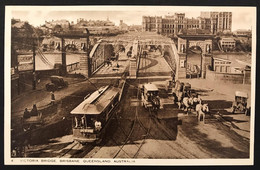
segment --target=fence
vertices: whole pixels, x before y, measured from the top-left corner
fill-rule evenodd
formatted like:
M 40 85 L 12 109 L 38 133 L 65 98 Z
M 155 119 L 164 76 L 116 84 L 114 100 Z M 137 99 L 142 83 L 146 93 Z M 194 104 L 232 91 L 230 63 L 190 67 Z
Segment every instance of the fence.
M 67 71 L 68 73 L 79 69 L 80 67 L 80 63 L 78 62 L 77 62 L 67 65 Z

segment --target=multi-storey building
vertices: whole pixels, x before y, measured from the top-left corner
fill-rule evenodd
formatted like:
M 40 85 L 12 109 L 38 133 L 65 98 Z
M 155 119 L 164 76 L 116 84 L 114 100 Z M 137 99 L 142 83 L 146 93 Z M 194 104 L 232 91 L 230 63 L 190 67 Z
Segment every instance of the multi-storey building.
M 166 16 L 163 18 L 160 16 L 154 16 L 156 17 L 150 16 L 143 16 L 142 27 L 143 25 L 143 31 L 158 32 L 156 33 L 170 35 L 174 35 L 178 34 L 181 30 L 188 29 L 196 29 L 207 30 L 207 32 L 212 32 L 210 33 L 215 34 L 218 32 L 231 31 L 232 19 L 232 13 L 230 12 L 201 12 L 201 13 L 200 17 L 196 18 L 185 18 L 185 13 L 175 13 L 174 15 Z

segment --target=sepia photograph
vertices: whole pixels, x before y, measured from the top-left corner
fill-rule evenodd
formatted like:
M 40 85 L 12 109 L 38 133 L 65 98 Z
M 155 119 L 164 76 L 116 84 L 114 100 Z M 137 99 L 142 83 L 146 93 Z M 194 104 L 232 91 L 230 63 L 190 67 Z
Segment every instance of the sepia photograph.
M 5 130 L 5 164 L 10 165 L 253 165 L 254 147 L 256 44 L 256 7 L 170 6 L 5 6 L 5 105 L 4 110 Z

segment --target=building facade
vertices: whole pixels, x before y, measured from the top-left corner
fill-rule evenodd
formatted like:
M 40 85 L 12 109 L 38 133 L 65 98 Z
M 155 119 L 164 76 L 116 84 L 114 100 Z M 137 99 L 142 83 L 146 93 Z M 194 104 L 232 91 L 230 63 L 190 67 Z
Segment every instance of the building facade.
M 174 15 L 166 16 L 164 18 L 160 16 L 143 16 L 142 21 L 142 30 L 144 31 L 153 32 L 157 32 L 158 34 L 173 35 L 177 35 L 180 31 L 190 29 L 199 29 L 204 30 L 211 33 L 211 34 L 215 34 L 219 32 L 231 31 L 232 19 L 232 13 L 230 12 L 201 12 L 201 15 L 197 18 L 187 18 L 185 17 L 185 13 L 175 13 Z
M 234 34 L 237 36 L 246 37 L 251 37 L 252 33 L 252 31 L 250 30 L 243 29 L 239 29 L 235 31 L 234 30 Z
M 232 38 L 223 38 L 220 40 L 220 44 L 223 49 L 231 49 L 235 48 L 236 44 L 236 41 Z

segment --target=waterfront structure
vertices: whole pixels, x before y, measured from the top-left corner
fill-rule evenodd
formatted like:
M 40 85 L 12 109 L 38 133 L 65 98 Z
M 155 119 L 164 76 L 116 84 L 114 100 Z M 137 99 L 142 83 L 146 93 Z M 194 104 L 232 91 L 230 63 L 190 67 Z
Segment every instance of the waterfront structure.
M 223 49 L 231 49 L 235 48 L 236 44 L 236 41 L 232 38 L 223 38 L 219 41 L 221 46 Z
M 199 29 L 207 31 L 205 32 L 210 32 L 211 34 L 215 34 L 218 32 L 224 32 L 231 31 L 232 19 L 232 13 L 230 12 L 201 12 L 200 16 L 196 18 L 187 18 L 185 17 L 185 13 L 176 13 L 173 15 L 169 15 L 164 17 L 160 16 L 143 16 L 142 21 L 142 29 L 143 31 L 154 32 L 165 35 L 177 35 L 180 31 L 190 29 Z

